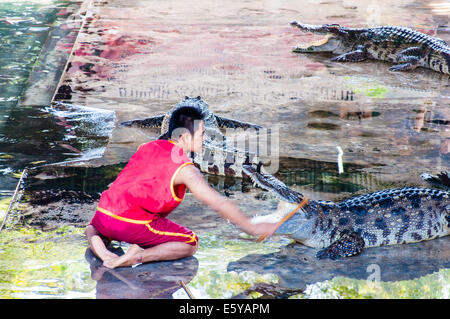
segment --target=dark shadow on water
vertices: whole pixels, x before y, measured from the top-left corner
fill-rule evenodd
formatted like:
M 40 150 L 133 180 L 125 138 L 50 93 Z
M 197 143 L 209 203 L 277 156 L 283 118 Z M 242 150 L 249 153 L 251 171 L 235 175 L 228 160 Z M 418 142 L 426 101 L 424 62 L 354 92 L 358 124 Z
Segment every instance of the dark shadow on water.
M 46 191 L 62 189 L 88 193 L 91 194 L 100 193 L 107 189 L 108 185 L 113 182 L 126 163 L 119 163 L 114 165 L 106 165 L 98 167 L 76 167 L 54 166 L 40 167 L 29 171 L 28 176 L 24 184 L 26 190 L 30 192 L 35 191 Z
M 71 109 L 58 107 L 48 108 L 24 107 L 12 109 L 8 118 L 0 127 L 0 147 L 2 154 L 0 161 L 0 169 L 22 170 L 26 167 L 31 168 L 41 165 L 69 161 L 78 161 L 101 157 L 105 149 L 113 129 L 115 116 L 114 112 L 91 108 L 79 107 L 75 106 Z M 0 179 L 3 188 L 13 189 L 18 181 L 7 175 L 3 175 Z
M 381 282 L 390 282 L 410 280 L 431 274 L 445 268 L 450 268 L 450 252 L 449 248 L 450 236 L 437 239 L 420 243 L 370 248 L 365 249 L 361 255 L 350 257 L 335 261 L 329 260 L 319 260 L 315 258 L 316 249 L 297 244 L 291 244 L 274 253 L 262 255 L 251 254 L 228 265 L 227 271 L 231 272 L 254 271 L 261 274 L 271 273 L 279 276 L 279 285 L 283 289 L 305 289 L 307 285 L 328 280 L 338 276 L 362 280 L 373 278 L 374 272 L 379 270 Z
M 125 267 L 110 269 L 102 266 L 101 260 L 96 257 L 88 247 L 84 256 L 90 265 L 92 279 L 97 282 L 96 291 L 96 299 L 167 299 L 172 298 L 172 294 L 179 289 L 183 289 L 180 283 L 182 280 L 186 285 L 197 274 L 199 261 L 194 257 L 188 257 L 173 261 L 157 262 L 142 264 L 136 267 Z M 122 249 L 118 248 L 113 251 L 120 255 L 124 253 Z
M 360 191 L 377 190 L 386 186 L 378 180 L 376 175 L 363 172 L 364 166 L 352 164 L 345 164 L 345 173 L 338 175 L 336 163 L 296 158 L 280 157 L 280 171 L 274 175 L 289 186 L 296 185 L 310 191 L 335 194 L 342 192 L 352 193 Z M 38 200 L 42 194 L 51 195 L 61 190 L 79 192 L 97 196 L 109 186 L 127 163 L 119 163 L 112 165 L 106 165 L 98 167 L 43 166 L 30 170 L 24 183 L 26 191 L 32 198 Z M 226 196 L 239 192 L 247 193 L 253 187 L 249 178 L 234 178 L 204 174 L 205 179 L 214 188 Z
M 290 187 L 293 185 L 301 186 L 315 192 L 332 193 L 336 193 L 347 192 L 352 193 L 364 190 L 367 191 L 377 190 L 387 186 L 377 178 L 376 174 L 363 172 L 366 168 L 384 166 L 381 164 L 362 165 L 350 163 L 344 163 L 344 173 L 339 174 L 337 162 L 320 161 L 304 158 L 280 157 L 279 171 L 274 175 Z

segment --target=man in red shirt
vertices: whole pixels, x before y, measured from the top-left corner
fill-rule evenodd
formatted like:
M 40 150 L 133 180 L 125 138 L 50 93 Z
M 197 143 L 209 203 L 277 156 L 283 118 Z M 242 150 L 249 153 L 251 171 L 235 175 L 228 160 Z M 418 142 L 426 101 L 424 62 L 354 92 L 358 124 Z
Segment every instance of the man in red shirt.
M 166 216 L 180 204 L 187 188 L 201 201 L 247 233 L 256 236 L 271 236 L 276 230 L 276 223 L 266 223 L 252 224 L 249 219 L 239 208 L 208 185 L 200 172 L 192 163 L 187 155 L 190 152 L 201 152 L 203 144 L 205 129 L 201 112 L 193 107 L 180 107 L 173 112 L 169 124 L 168 136 L 172 136 L 170 140 L 157 140 L 141 145 L 109 188 L 102 193 L 96 213 L 85 231 L 91 249 L 103 262 L 104 266 L 112 268 L 160 260 L 173 260 L 193 255 L 198 247 L 198 238 L 192 231 L 167 219 Z M 125 241 L 132 244 L 124 255 L 118 256 L 107 249 L 104 242 L 111 240 Z

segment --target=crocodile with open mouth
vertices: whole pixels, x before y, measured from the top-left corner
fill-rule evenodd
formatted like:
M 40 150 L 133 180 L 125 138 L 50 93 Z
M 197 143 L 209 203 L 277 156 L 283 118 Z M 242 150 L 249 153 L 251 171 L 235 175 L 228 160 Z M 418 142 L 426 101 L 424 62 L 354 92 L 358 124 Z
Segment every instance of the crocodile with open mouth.
M 202 112 L 205 125 L 205 137 L 202 154 L 192 153 L 190 155 L 195 165 L 203 172 L 215 175 L 242 177 L 242 166 L 244 163 L 249 164 L 262 165 L 262 162 L 256 154 L 248 149 L 238 148 L 223 135 L 220 129 L 224 128 L 235 129 L 242 129 L 242 132 L 256 133 L 264 127 L 250 123 L 235 120 L 216 115 L 210 111 L 208 105 L 200 96 L 193 98 L 187 96 L 181 101 L 165 114 L 142 119 L 132 120 L 120 123 L 124 126 L 133 126 L 149 128 L 160 128 L 161 135 L 158 137 L 166 140 L 171 115 L 176 109 L 187 106 L 197 108 Z
M 282 224 L 275 234 L 288 235 L 298 242 L 308 246 L 320 249 L 315 256 L 320 259 L 328 258 L 335 259 L 359 254 L 366 247 L 371 247 L 418 242 L 448 235 L 450 234 L 450 191 L 415 187 L 405 187 L 394 189 L 388 189 L 353 197 L 338 203 L 330 201 L 311 200 L 289 219 Z M 301 193 L 289 188 L 273 176 L 259 172 L 254 166 L 243 165 L 243 170 L 257 186 L 270 191 L 281 199 L 278 211 L 273 214 L 253 217 L 252 222 L 257 223 L 265 221 L 278 222 L 303 201 L 304 197 Z
M 326 39 L 321 42 L 302 47 L 298 46 L 293 49 L 293 52 L 301 53 L 320 52 L 331 52 L 339 55 L 333 58 L 332 61 L 345 62 L 357 62 L 369 59 L 374 59 L 398 63 L 390 68 L 391 71 L 405 71 L 414 69 L 419 66 L 431 69 L 438 72 L 446 74 L 450 74 L 450 47 L 444 40 L 424 34 L 406 27 L 390 26 L 383 26 L 371 28 L 352 28 L 340 26 L 339 24 L 329 24 L 317 25 L 303 24 L 293 20 L 290 24 L 304 32 L 311 32 L 314 34 L 322 34 L 326 35 Z

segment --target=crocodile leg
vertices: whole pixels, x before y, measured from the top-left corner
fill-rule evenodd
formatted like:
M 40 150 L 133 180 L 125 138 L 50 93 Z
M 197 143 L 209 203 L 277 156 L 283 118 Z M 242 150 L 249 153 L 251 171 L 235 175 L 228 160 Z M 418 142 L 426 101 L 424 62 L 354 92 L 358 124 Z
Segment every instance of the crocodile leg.
M 258 125 L 246 122 L 243 122 L 227 118 L 221 116 L 215 115 L 217 123 L 220 128 L 242 128 L 244 129 L 253 128 L 257 130 L 261 129 L 264 127 Z
M 149 128 L 160 128 L 164 119 L 165 115 L 159 115 L 161 116 L 156 116 L 143 119 L 139 119 L 127 121 L 120 123 L 120 125 L 125 126 L 133 126 Z
M 407 63 L 399 64 L 395 65 L 389 68 L 392 71 L 405 71 L 412 70 L 421 65 L 420 63 L 420 59 L 418 57 L 412 56 L 407 56 L 409 57 L 404 57 L 402 60 Z
M 423 55 L 423 51 L 422 47 L 409 47 L 399 52 L 396 57 L 395 61 L 398 62 L 405 62 L 407 58 L 408 57 L 413 56 L 418 57 L 422 57 Z
M 366 60 L 368 57 L 367 52 L 364 47 L 364 46 L 360 45 L 356 47 L 356 50 L 342 54 L 331 59 L 331 61 L 344 62 L 358 62 Z
M 329 246 L 317 252 L 316 256 L 318 259 L 322 259 L 329 258 L 333 260 L 340 259 L 338 258 L 352 256 L 360 254 L 365 245 L 363 238 L 357 233 L 353 231 L 348 230 L 344 230 L 341 234 L 340 239 L 333 243 Z
M 421 59 L 424 55 L 423 47 L 410 47 L 405 49 L 398 53 L 395 59 L 396 62 L 402 62 L 404 63 L 395 65 L 390 68 L 391 71 L 405 71 L 414 69 L 420 65 Z

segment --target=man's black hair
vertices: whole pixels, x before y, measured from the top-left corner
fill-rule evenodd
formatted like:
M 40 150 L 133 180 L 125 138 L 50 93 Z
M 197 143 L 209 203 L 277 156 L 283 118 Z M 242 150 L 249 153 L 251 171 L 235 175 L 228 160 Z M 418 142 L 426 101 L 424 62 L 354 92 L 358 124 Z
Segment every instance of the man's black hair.
M 181 107 L 177 109 L 173 112 L 169 121 L 169 126 L 167 134 L 167 138 L 176 138 L 172 135 L 175 130 L 179 128 L 184 128 L 188 130 L 192 136 L 197 128 L 199 120 L 203 120 L 203 115 L 201 111 L 197 108 L 189 106 Z

